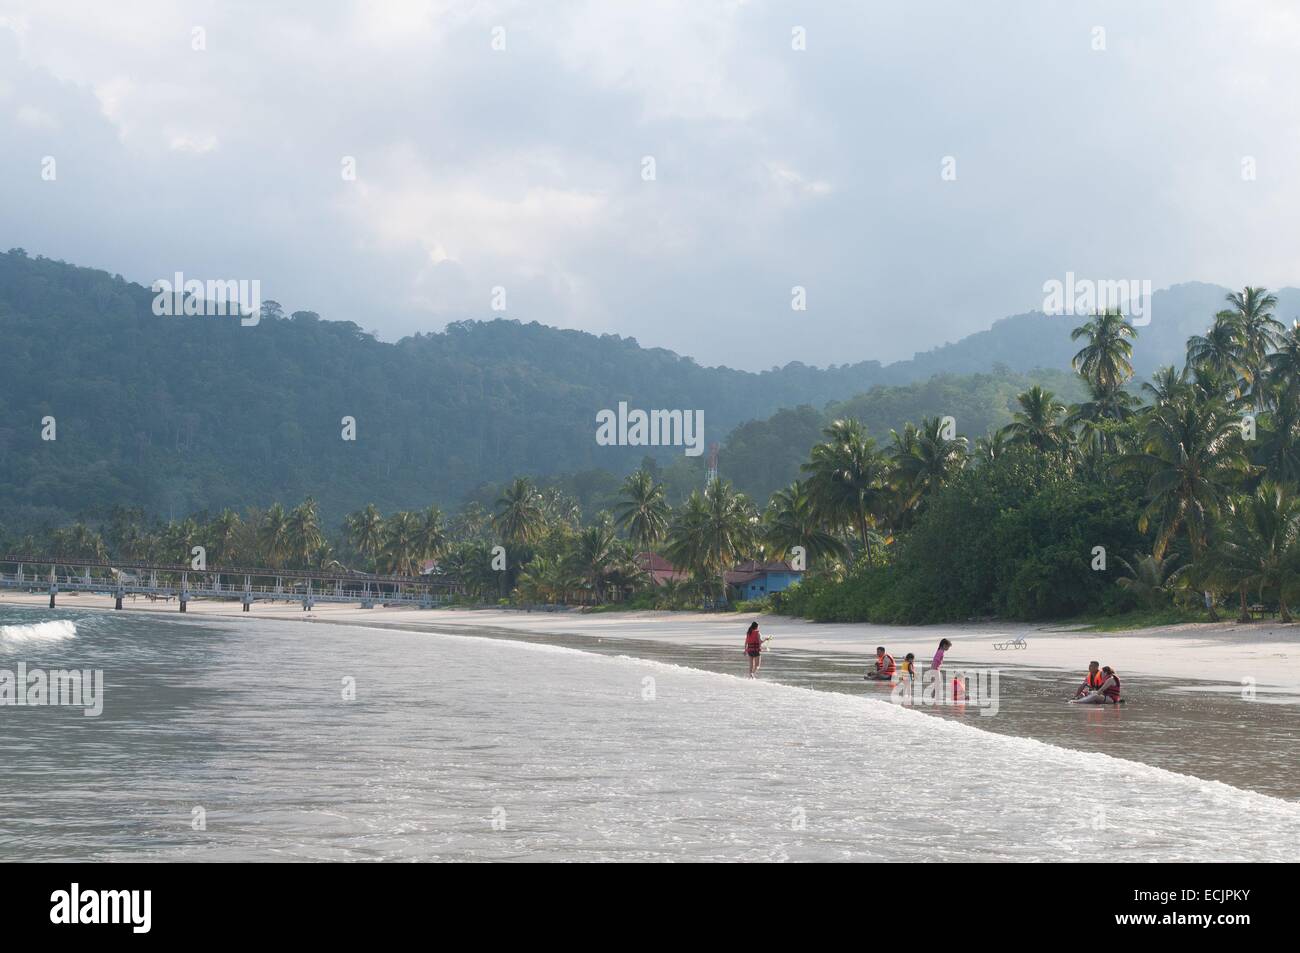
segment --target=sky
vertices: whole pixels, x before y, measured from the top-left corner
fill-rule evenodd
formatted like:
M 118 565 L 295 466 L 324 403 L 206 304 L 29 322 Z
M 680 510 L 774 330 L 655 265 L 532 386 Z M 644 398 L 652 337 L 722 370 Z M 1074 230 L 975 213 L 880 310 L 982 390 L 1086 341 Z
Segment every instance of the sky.
M 999 317 L 1042 307 L 1045 281 L 1078 277 L 1278 286 L 1300 283 L 1294 231 L 1300 198 L 1300 5 L 1284 1 L 811 3 L 674 0 L 647 2 L 91 2 L 0 0 L 0 245 L 115 272 L 143 284 L 181 271 L 187 278 L 260 280 L 264 299 L 358 324 L 388 340 L 465 319 L 509 318 L 632 337 L 709 363 L 741 368 L 899 360 L 986 328 Z

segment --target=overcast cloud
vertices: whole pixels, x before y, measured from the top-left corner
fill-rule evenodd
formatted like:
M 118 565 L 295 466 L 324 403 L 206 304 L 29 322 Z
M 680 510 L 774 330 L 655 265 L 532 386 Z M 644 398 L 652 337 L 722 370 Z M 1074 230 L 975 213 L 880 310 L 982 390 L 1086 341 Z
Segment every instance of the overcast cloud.
M 86 3 L 0 0 L 0 244 L 113 271 L 145 284 L 161 276 L 261 278 L 264 296 L 397 337 L 464 318 L 491 318 L 492 287 L 506 287 L 507 317 L 629 336 L 713 363 L 754 369 L 797 360 L 818 364 L 905 358 L 1041 304 L 1043 282 L 1071 270 L 1082 276 L 1278 286 L 1299 283 L 1295 230 L 1300 201 L 1300 6 L 1275 2 L 1009 3 L 544 2 L 524 3 Z M 790 310 L 792 286 L 807 288 L 807 312 Z M 956 157 L 956 181 L 941 179 L 943 157 Z M 43 157 L 56 158 L 56 180 L 41 180 Z M 342 178 L 343 156 L 356 157 L 356 181 Z M 643 181 L 643 156 L 654 156 L 657 179 Z M 806 51 L 792 50 L 793 28 L 806 29 Z M 1243 157 L 1254 159 L 1257 180 L 1242 180 Z M 495 27 L 504 29 L 505 50 L 492 49 Z M 207 49 L 193 50 L 196 26 Z

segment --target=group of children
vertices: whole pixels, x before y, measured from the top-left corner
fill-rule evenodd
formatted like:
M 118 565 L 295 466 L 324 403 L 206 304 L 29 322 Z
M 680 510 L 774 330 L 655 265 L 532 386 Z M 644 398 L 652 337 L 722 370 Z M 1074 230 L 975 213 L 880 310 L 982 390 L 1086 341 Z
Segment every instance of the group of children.
M 1110 666 L 1100 666 L 1097 661 L 1091 661 L 1084 681 L 1071 701 L 1083 704 L 1121 704 L 1121 688 L 1119 676 Z M 915 653 L 907 653 L 900 666 L 884 646 L 877 646 L 874 666 L 863 675 L 865 680 L 891 682 L 898 678 L 914 678 L 916 674 Z M 763 647 L 771 638 L 761 636 L 757 622 L 752 622 L 747 632 L 745 643 L 745 652 L 749 660 L 749 678 L 755 678 L 760 668 Z M 952 647 L 951 640 L 942 638 L 931 662 L 931 671 L 941 670 L 946 651 Z

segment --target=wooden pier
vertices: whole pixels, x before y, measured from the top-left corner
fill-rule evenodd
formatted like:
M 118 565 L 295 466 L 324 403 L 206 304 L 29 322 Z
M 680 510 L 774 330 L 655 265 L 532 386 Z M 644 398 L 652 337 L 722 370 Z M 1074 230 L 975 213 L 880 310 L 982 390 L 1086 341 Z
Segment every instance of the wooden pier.
M 447 602 L 464 591 L 455 580 L 440 574 L 413 577 L 341 572 L 300 571 L 265 568 L 215 568 L 198 571 L 191 566 L 124 562 L 99 562 L 29 554 L 0 555 L 0 588 L 48 593 L 51 607 L 55 607 L 59 592 L 90 592 L 113 597 L 115 609 L 122 609 L 124 597 L 133 596 L 177 601 L 180 612 L 185 612 L 188 602 L 198 599 L 222 599 L 242 602 L 245 613 L 257 601 L 277 601 L 301 603 L 305 612 L 318 603 L 356 604 L 363 608 L 398 605 L 431 608 Z

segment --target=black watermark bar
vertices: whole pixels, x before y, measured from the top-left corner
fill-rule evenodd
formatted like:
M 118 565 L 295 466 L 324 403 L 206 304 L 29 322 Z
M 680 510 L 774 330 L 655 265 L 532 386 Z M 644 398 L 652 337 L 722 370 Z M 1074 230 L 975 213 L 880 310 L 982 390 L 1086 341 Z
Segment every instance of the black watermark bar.
M 824 930 L 828 919 L 881 935 L 922 937 L 932 929 L 971 941 L 985 929 L 1007 931 L 1052 929 L 1054 936 L 1096 939 L 1098 934 L 1163 934 L 1182 942 L 1194 936 L 1218 943 L 1281 930 L 1292 920 L 1286 884 L 1295 876 L 1291 865 L 1203 864 L 1128 865 L 1100 862 L 1081 864 L 939 864 L 865 865 L 828 871 L 810 883 L 804 874 L 731 865 L 724 871 L 702 865 L 663 865 L 647 870 L 585 870 L 579 865 L 543 874 L 522 864 L 496 871 L 455 865 L 197 864 L 3 865 L 6 936 L 133 943 L 182 939 L 251 940 L 284 937 L 332 941 L 373 936 L 376 925 L 395 930 L 425 925 L 435 916 L 456 932 L 498 909 L 503 888 L 511 887 L 511 920 L 532 923 L 534 935 L 597 936 L 618 914 L 614 880 L 627 877 L 627 887 L 659 879 L 659 894 L 678 897 L 637 914 L 643 928 L 680 924 L 689 907 L 715 907 L 719 878 L 726 878 L 725 892 L 762 887 L 789 898 L 767 909 L 763 920 L 786 919 L 790 929 Z M 744 929 L 728 903 L 713 926 L 701 925 L 701 932 Z M 569 891 L 556 891 L 556 880 L 568 880 Z M 541 890 L 519 891 L 535 878 Z

